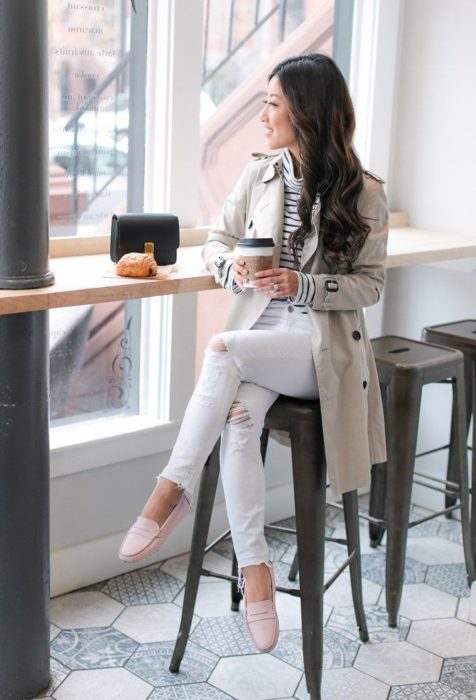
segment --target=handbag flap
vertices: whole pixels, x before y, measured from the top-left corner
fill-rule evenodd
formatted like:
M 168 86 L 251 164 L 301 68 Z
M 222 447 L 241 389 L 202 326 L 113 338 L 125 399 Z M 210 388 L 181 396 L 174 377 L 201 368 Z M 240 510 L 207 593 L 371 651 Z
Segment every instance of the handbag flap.
M 154 246 L 154 254 L 157 264 L 162 265 L 172 264 L 176 262 L 176 252 L 179 245 L 179 224 L 178 217 L 172 214 L 128 213 L 119 215 L 113 215 L 111 223 L 111 258 L 115 263 L 124 255 L 131 252 L 144 252 L 145 243 L 152 242 Z

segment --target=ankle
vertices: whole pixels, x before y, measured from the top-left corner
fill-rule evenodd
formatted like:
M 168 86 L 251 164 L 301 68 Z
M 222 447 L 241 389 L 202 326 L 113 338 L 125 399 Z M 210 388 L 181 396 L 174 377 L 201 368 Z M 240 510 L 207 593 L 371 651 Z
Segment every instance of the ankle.
M 173 482 L 165 478 L 160 478 L 156 486 L 142 510 L 141 516 L 147 518 L 155 520 L 161 527 L 179 501 L 183 493 L 183 489 Z
M 249 602 L 256 602 L 264 600 L 269 600 L 273 598 L 273 587 L 271 574 L 268 566 L 264 563 L 256 565 L 251 565 L 243 568 L 242 572 L 245 582 L 247 598 Z

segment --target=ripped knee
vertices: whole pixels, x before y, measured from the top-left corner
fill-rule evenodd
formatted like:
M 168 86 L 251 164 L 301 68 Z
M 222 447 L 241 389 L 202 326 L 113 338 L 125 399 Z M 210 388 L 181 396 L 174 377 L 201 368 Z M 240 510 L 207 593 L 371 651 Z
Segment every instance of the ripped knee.
M 250 426 L 252 425 L 251 420 L 251 416 L 246 405 L 245 405 L 239 401 L 234 401 L 231 407 L 227 417 L 226 425 L 232 425 L 247 424 Z
M 212 338 L 211 339 L 209 343 L 208 348 L 210 350 L 221 352 L 227 352 L 228 348 L 223 340 L 220 336 L 216 336 Z

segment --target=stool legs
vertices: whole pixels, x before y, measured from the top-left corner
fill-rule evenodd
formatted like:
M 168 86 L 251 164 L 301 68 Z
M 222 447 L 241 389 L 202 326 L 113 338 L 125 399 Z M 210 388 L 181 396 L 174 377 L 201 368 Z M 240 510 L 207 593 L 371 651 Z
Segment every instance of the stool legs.
M 386 463 L 381 463 L 372 465 L 371 472 L 371 484 L 369 502 L 369 515 L 382 521 L 385 517 L 386 487 Z M 369 521 L 369 528 L 370 546 L 376 548 L 381 544 L 385 531 L 385 527 Z
M 470 383 L 472 390 L 472 409 L 473 423 L 472 446 L 472 470 L 471 493 L 471 538 L 473 545 L 473 553 L 476 552 L 476 481 L 476 400 L 476 361 L 473 361 L 472 366 L 472 383 Z
M 461 520 L 463 544 L 468 581 L 470 585 L 476 579 L 475 560 L 475 545 L 473 537 L 474 531 L 474 519 L 470 525 L 467 453 L 467 432 L 466 425 L 467 409 L 464 398 L 464 377 L 463 364 L 458 367 L 453 385 L 452 431 L 454 438 L 453 442 L 455 463 L 459 466 L 457 480 L 459 484 L 461 511 Z M 474 518 L 474 499 L 472 499 L 472 514 Z
M 360 546 L 360 536 L 358 522 L 358 492 L 354 490 L 343 494 L 344 513 L 348 553 L 350 557 L 353 553 L 353 558 L 349 566 L 350 572 L 351 586 L 356 622 L 359 629 L 361 641 L 365 642 L 369 639 L 363 603 Z
M 178 672 L 184 655 L 190 632 L 201 572 L 216 491 L 219 473 L 219 440 L 213 450 L 203 470 L 197 501 L 196 512 L 191 544 L 191 550 L 186 582 L 180 627 L 169 669 L 173 672 Z
M 317 424 L 314 430 L 292 426 L 291 434 L 295 505 L 300 576 L 302 630 L 304 664 L 307 689 L 312 700 L 321 700 L 321 689 L 323 649 L 323 597 L 325 530 L 326 484 L 326 470 L 321 429 Z
M 385 510 L 387 523 L 386 577 L 386 603 L 390 627 L 396 627 L 403 586 L 407 537 L 407 528 L 409 520 L 413 476 L 422 389 L 421 383 L 413 376 L 396 375 L 392 380 L 388 388 L 387 399 L 387 412 L 389 424 L 393 427 L 387 436 L 387 493 Z
M 473 399 L 474 393 L 473 388 L 474 368 L 475 362 L 466 356 L 464 358 L 464 377 L 466 414 L 465 418 L 466 430 L 466 437 L 469 430 L 471 419 Z M 454 428 L 452 424 L 450 442 L 450 446 L 448 459 L 447 480 L 454 482 L 458 482 L 459 467 L 459 463 L 455 446 L 455 437 Z M 447 494 L 445 501 L 445 506 L 450 507 L 454 505 L 457 499 Z M 451 517 L 452 513 L 447 516 Z
M 369 515 L 380 520 L 384 520 L 385 516 L 386 488 L 386 463 L 372 465 L 371 476 L 371 484 L 369 502 Z M 385 531 L 385 527 L 369 521 L 369 531 L 370 545 L 375 548 L 381 544 Z M 380 388 L 385 419 L 387 423 L 387 386 L 381 383 Z

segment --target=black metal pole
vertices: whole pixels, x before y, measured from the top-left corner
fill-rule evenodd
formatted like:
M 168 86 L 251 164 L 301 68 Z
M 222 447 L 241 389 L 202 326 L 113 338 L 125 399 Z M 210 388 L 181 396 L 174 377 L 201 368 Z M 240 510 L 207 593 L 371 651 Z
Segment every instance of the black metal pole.
M 48 321 L 46 311 L 0 316 L 0 700 L 18 700 L 37 696 L 50 682 L 48 606 L 49 594 L 49 446 L 48 423 Z M 0 288 L 16 289 L 46 286 L 54 281 L 48 267 L 48 209 L 47 0 L 0 0 Z
M 0 700 L 21 700 L 36 696 L 50 684 L 48 603 L 49 599 L 49 448 L 48 425 L 48 372 L 47 312 L 16 314 L 0 317 Z
M 0 5 L 0 288 L 10 289 L 47 286 L 54 281 L 48 266 L 48 133 L 47 70 L 47 0 L 1 0 Z

